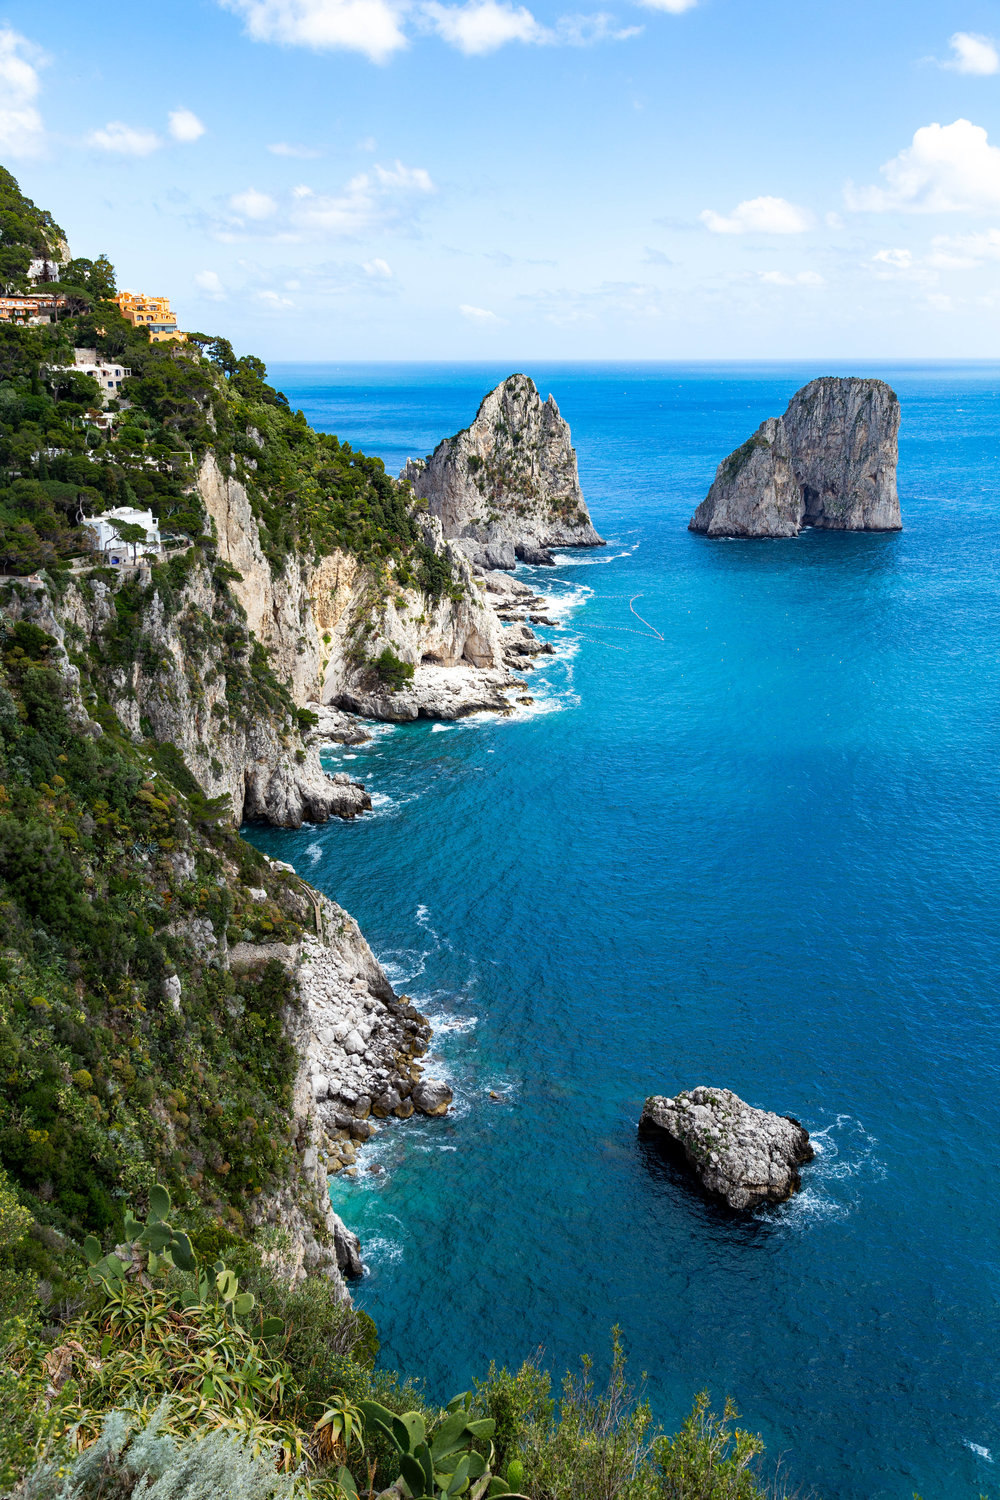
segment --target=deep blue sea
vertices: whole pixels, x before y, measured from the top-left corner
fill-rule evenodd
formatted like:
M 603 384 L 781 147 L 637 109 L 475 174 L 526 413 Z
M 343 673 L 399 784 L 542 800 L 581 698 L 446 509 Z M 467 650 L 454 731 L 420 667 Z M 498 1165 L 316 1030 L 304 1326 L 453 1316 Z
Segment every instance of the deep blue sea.
M 1000 611 L 1000 366 L 528 366 L 571 424 L 585 494 L 606 550 L 561 555 L 557 569 L 521 572 L 554 599 L 556 657 L 528 676 L 535 705 L 511 718 L 380 728 L 370 744 L 329 754 L 328 763 L 366 782 L 375 811 L 353 824 L 251 832 L 255 842 L 294 865 L 357 917 L 395 984 L 435 1021 L 434 1069 L 454 1082 L 454 1114 L 385 1128 L 362 1161 L 385 1169 L 333 1184 L 335 1206 L 362 1237 L 370 1270 L 356 1297 L 378 1322 L 386 1362 L 426 1376 L 430 1395 L 447 1399 L 496 1362 L 514 1365 L 538 1352 L 557 1380 L 589 1350 L 604 1371 L 615 1322 L 661 1422 L 677 1427 L 699 1389 L 733 1397 L 792 1487 L 832 1500 L 952 1500 L 1000 1491 L 997 992 L 1000 973 Z M 784 542 L 708 541 L 685 530 L 721 459 L 819 373 L 876 374 L 892 382 L 903 404 L 899 478 L 905 530 L 896 536 L 806 532 Z M 743 1219 L 720 1212 L 636 1141 L 642 1099 L 707 1082 L 805 1122 L 819 1151 L 794 1201 Z M 467 423 L 508 366 L 327 366 L 276 366 L 271 374 L 313 422 L 398 467 Z

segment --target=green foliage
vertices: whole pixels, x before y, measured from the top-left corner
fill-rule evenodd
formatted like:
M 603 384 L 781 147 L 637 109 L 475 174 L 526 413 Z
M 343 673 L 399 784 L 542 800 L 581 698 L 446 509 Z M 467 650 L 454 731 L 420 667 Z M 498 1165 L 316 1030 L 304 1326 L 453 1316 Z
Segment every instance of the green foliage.
M 366 1434 L 376 1434 L 393 1448 L 400 1468 L 395 1484 L 402 1483 L 413 1500 L 446 1500 L 453 1496 L 468 1496 L 470 1500 L 526 1500 L 510 1491 L 504 1479 L 492 1473 L 494 1420 L 473 1416 L 471 1393 L 464 1393 L 451 1401 L 440 1420 L 430 1430 L 425 1415 L 417 1410 L 399 1414 L 372 1400 L 358 1403 Z M 358 1493 L 353 1477 L 343 1468 L 338 1478 L 348 1495 Z
M 18 183 L 7 170 L 0 168 L 0 285 L 6 290 L 24 290 L 27 286 L 27 274 L 32 257 L 52 256 L 64 235 L 47 211 L 41 210 L 21 192 Z
M 403 662 L 390 647 L 386 646 L 379 655 L 368 664 L 380 682 L 394 692 L 400 690 L 413 679 L 415 670 L 412 664 Z
M 764 1450 L 760 1438 L 734 1426 L 738 1413 L 733 1403 L 727 1399 L 722 1417 L 710 1411 L 708 1392 L 697 1395 L 693 1410 L 676 1437 L 662 1437 L 653 1445 L 664 1500 L 744 1500 L 758 1500 L 762 1492 L 752 1467 Z

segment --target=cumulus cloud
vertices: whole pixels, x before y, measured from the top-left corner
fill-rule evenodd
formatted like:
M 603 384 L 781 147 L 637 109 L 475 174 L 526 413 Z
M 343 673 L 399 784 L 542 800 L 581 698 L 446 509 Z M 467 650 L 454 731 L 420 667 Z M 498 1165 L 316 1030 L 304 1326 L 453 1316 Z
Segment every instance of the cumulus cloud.
M 307 160 L 319 158 L 322 154 L 320 150 L 310 147 L 282 142 L 278 142 L 268 145 L 268 151 L 275 156 Z
M 168 124 L 169 131 L 174 140 L 185 144 L 195 142 L 206 132 L 206 128 L 197 116 L 190 110 L 186 108 L 179 108 L 169 113 Z
M 759 278 L 763 283 L 789 287 L 797 286 L 814 287 L 820 287 L 826 285 L 824 277 L 815 271 L 805 270 L 794 273 L 790 273 L 774 270 L 759 273 Z
M 809 219 L 804 211 L 781 197 L 763 196 L 741 202 L 731 214 L 726 216 L 709 209 L 701 212 L 700 219 L 712 233 L 723 234 L 763 233 L 768 234 L 794 234 L 806 231 L 809 227 Z
M 242 219 L 247 219 L 258 222 L 271 218 L 277 211 L 277 203 L 271 196 L 254 188 L 250 188 L 242 192 L 234 194 L 229 198 L 229 207 Z
M 462 6 L 447 6 L 432 0 L 423 6 L 423 14 L 442 38 L 466 55 L 481 55 L 495 50 L 509 42 L 538 43 L 545 39 L 545 31 L 527 8 L 491 0 L 471 0 Z
M 345 49 L 361 52 L 375 62 L 383 62 L 394 52 L 408 45 L 399 21 L 399 10 L 388 0 L 218 0 L 225 8 L 243 17 L 247 32 L 254 40 L 304 46 L 317 50 Z
M 0 153 L 13 157 L 27 157 L 37 155 L 45 142 L 42 118 L 35 102 L 41 87 L 37 67 L 45 58 L 38 48 L 7 25 L 0 29 Z
M 458 309 L 461 315 L 469 321 L 479 325 L 498 324 L 502 321 L 495 313 L 490 310 L 467 304 L 461 304 Z
M 196 273 L 194 280 L 199 289 L 209 298 L 220 301 L 225 299 L 227 293 L 217 272 L 209 270 Z
M 914 258 L 912 252 L 905 248 L 885 248 L 875 253 L 873 260 L 877 263 L 884 264 L 900 270 L 907 270 L 912 267 Z
M 987 130 L 961 118 L 946 126 L 935 123 L 916 130 L 912 143 L 880 169 L 886 185 L 857 189 L 849 183 L 844 193 L 849 208 L 864 212 L 900 211 L 921 213 L 986 212 L 1000 208 L 1000 148 L 989 144 Z
M 339 193 L 318 193 L 306 184 L 297 185 L 281 202 L 253 187 L 228 198 L 229 214 L 209 224 L 217 237 L 227 242 L 253 235 L 290 240 L 357 237 L 373 231 L 413 226 L 421 205 L 437 191 L 427 169 L 407 166 L 398 160 L 387 167 L 377 163 L 372 169 L 355 175 Z
M 658 10 L 673 14 L 680 14 L 696 6 L 699 0 L 641 0 L 641 2 L 649 8 Z
M 254 293 L 255 300 L 266 306 L 276 309 L 292 308 L 296 305 L 293 300 L 283 296 L 272 289 L 262 289 Z
M 986 76 L 1000 72 L 1000 55 L 993 40 L 985 35 L 965 32 L 956 32 L 949 41 L 953 56 L 943 66 L 958 73 Z
M 86 139 L 88 144 L 102 150 L 119 155 L 142 157 L 150 154 L 162 146 L 163 142 L 153 131 L 140 127 L 132 127 L 121 121 L 110 121 L 103 128 L 92 131 Z

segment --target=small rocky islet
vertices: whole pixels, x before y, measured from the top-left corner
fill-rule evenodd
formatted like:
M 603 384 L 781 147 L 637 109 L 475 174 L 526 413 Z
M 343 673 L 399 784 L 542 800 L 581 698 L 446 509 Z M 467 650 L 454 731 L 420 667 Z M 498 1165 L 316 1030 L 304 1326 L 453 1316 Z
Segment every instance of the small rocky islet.
M 815 1154 L 807 1131 L 796 1119 L 753 1107 L 729 1089 L 700 1086 L 672 1097 L 651 1096 L 646 1099 L 639 1123 L 639 1133 L 691 1171 L 708 1193 L 725 1201 L 733 1210 L 748 1211 L 766 1203 L 784 1202 L 802 1187 L 798 1167 L 812 1160 Z
M 890 532 L 902 529 L 896 479 L 900 406 L 896 393 L 882 380 L 853 377 L 820 377 L 796 392 L 781 418 L 768 418 L 747 441 L 720 463 L 711 489 L 692 517 L 688 529 L 712 537 L 751 538 L 785 538 L 797 536 L 804 527 L 833 530 Z

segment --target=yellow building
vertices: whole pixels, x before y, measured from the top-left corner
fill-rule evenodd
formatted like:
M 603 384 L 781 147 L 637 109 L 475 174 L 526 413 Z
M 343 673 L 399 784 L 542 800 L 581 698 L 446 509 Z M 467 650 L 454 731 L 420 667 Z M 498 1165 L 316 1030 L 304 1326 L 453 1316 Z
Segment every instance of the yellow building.
M 164 297 L 152 297 L 122 291 L 115 299 L 123 315 L 133 326 L 146 328 L 149 333 L 151 342 L 160 342 L 171 340 L 186 341 L 187 334 L 177 330 L 176 317 L 171 311 L 169 299 Z

